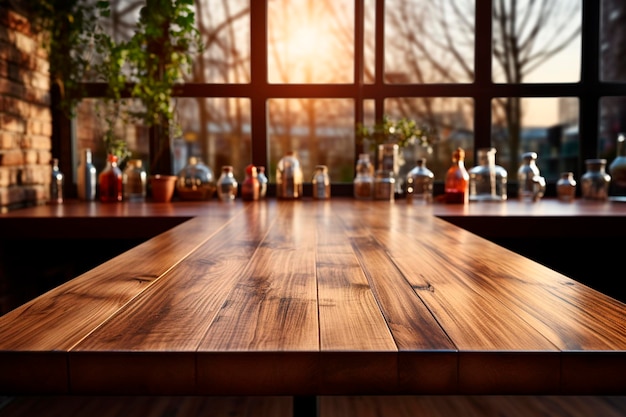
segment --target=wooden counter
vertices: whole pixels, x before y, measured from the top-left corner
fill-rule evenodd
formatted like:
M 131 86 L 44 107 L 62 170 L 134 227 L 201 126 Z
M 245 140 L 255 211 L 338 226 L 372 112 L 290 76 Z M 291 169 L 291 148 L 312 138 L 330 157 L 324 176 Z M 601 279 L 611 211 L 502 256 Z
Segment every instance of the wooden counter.
M 206 202 L 140 203 L 122 203 L 108 204 L 71 200 L 61 205 L 41 205 L 0 214 L 0 238 L 9 239 L 91 238 L 108 239 L 148 239 L 194 217 L 211 215 L 225 204 L 215 200 Z M 544 237 L 594 237 L 601 238 L 622 237 L 626 228 L 626 203 L 585 201 L 580 199 L 572 203 L 564 203 L 547 198 L 535 203 L 512 200 L 502 203 L 471 203 L 467 205 L 450 205 L 442 204 L 420 205 L 413 203 L 413 210 L 424 215 L 432 215 L 449 221 L 484 237 L 493 238 Z M 402 198 L 393 204 L 401 206 L 412 205 Z M 341 201 L 336 197 L 332 201 Z M 343 200 L 352 201 L 349 197 Z M 306 198 L 303 202 L 312 201 Z
M 626 305 L 556 272 L 449 223 L 418 206 L 349 200 L 214 204 L 187 221 L 0 317 L 0 393 L 19 393 L 162 395 L 290 395 L 299 396 L 371 394 L 626 394 Z

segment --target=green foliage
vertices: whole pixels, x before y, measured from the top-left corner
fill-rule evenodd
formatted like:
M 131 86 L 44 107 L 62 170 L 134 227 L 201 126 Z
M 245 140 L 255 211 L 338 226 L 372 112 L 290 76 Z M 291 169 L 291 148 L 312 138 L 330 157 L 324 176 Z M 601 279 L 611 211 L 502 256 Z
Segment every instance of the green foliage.
M 124 46 L 129 72 L 129 80 L 132 84 L 131 96 L 141 100 L 144 106 L 143 112 L 135 112 L 134 116 L 139 118 L 148 126 L 169 124 L 175 120 L 175 110 L 171 99 L 175 84 L 182 81 L 183 75 L 191 70 L 194 53 L 201 48 L 200 36 L 195 25 L 195 14 L 193 8 L 193 0 L 147 0 L 146 4 L 141 10 L 136 30 L 133 36 Z
M 49 56 L 51 80 L 58 85 L 61 95 L 61 109 L 70 117 L 74 116 L 76 105 L 85 94 L 83 86 L 85 75 L 92 70 L 92 61 L 94 49 L 94 36 L 102 31 L 98 24 L 103 4 L 108 2 L 99 1 L 95 8 L 90 0 L 41 0 L 26 3 L 26 12 L 36 30 L 43 35 L 43 45 Z
M 436 130 L 426 125 L 420 125 L 414 120 L 403 118 L 397 120 L 391 119 L 388 115 L 384 115 L 382 120 L 369 127 L 365 126 L 361 123 L 357 123 L 355 130 L 358 145 L 363 146 L 366 140 L 372 148 L 384 143 L 396 143 L 401 148 L 411 144 L 419 143 L 423 146 L 431 146 L 437 139 L 437 134 Z

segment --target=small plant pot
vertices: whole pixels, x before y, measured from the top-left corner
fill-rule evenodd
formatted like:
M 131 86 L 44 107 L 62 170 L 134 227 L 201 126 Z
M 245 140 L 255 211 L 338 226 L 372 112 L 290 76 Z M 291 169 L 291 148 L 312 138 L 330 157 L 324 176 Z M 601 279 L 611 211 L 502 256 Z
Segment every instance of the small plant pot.
M 150 176 L 150 182 L 152 194 L 152 200 L 155 202 L 170 202 L 173 196 L 175 188 L 177 177 L 172 175 L 161 175 L 158 174 Z

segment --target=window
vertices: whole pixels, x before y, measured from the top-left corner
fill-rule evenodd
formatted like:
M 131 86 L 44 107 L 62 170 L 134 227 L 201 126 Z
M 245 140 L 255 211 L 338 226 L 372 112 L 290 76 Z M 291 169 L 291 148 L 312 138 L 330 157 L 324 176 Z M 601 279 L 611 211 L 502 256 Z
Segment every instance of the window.
M 506 168 L 513 183 L 522 151 L 538 151 L 538 164 L 551 189 L 562 171 L 573 171 L 578 179 L 585 171 L 584 159 L 600 157 L 611 158 L 617 131 L 626 130 L 626 6 L 619 0 L 549 0 L 538 2 L 455 0 L 197 0 L 196 18 L 206 46 L 177 101 L 184 134 L 174 140 L 174 174 L 191 154 L 197 155 L 218 174 L 222 165 L 233 165 L 237 176 L 242 179 L 246 164 L 266 166 L 273 182 L 273 166 L 286 150 L 296 150 L 303 160 L 305 179 L 311 178 L 315 164 L 328 164 L 332 183 L 348 191 L 359 149 L 354 136 L 355 122 L 373 123 L 384 115 L 413 118 L 436 129 L 438 139 L 428 151 L 428 165 L 435 173 L 435 180 L 441 183 L 453 148 L 464 146 L 471 168 L 477 148 L 496 147 L 496 162 Z M 117 2 L 115 21 L 122 25 L 116 29 L 124 37 L 125 23 L 135 16 L 139 7 L 125 1 Z M 404 149 L 404 172 L 410 170 L 422 149 Z

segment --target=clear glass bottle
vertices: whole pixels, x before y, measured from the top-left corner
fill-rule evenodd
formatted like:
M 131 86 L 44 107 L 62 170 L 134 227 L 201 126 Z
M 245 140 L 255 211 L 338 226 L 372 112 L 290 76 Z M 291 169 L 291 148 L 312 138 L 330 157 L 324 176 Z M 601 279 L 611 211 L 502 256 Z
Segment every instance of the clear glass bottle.
M 122 172 L 118 165 L 118 157 L 114 155 L 110 154 L 107 157 L 107 162 L 105 168 L 99 175 L 100 201 L 105 203 L 112 202 L 120 202 L 123 198 L 123 193 Z
M 406 197 L 408 202 L 412 202 L 414 201 L 428 203 L 432 202 L 433 196 L 433 191 L 434 173 L 426 167 L 426 158 L 421 158 L 416 161 L 416 166 L 407 173 L 406 180 Z
M 461 148 L 457 148 L 452 155 L 452 163 L 446 174 L 444 191 L 445 193 L 445 202 L 449 204 L 467 204 L 469 201 L 469 174 L 466 169 L 464 164 L 465 156 L 465 151 Z
M 518 196 L 521 200 L 532 201 L 536 201 L 543 197 L 545 190 L 545 179 L 540 174 L 540 172 L 536 162 L 538 155 L 534 152 L 527 152 L 522 155 L 522 162 L 517 172 L 518 182 Z
M 142 162 L 140 159 L 130 159 L 127 163 L 123 173 L 122 182 L 123 180 L 123 199 L 130 202 L 138 202 L 145 201 L 147 189 L 147 175 Z
M 300 163 L 294 151 L 289 151 L 278 162 L 276 170 L 276 194 L 278 199 L 298 199 L 302 197 L 303 185 L 303 175 Z
M 394 201 L 395 197 L 395 185 L 396 183 L 394 174 L 392 171 L 378 170 L 375 177 L 374 182 L 374 193 L 373 198 L 376 200 L 385 200 Z
M 609 173 L 611 177 L 611 182 L 609 188 L 609 198 L 614 201 L 619 201 L 626 202 L 626 133 L 619 133 L 617 138 L 616 147 L 616 158 L 611 163 L 609 167 Z
M 469 192 L 469 201 L 492 201 L 499 202 L 507 200 L 507 183 L 508 175 L 506 170 L 495 162 L 496 148 L 482 148 L 477 150 L 478 165 L 469 170 L 470 181 Z
M 255 201 L 259 199 L 260 185 L 258 179 L 257 168 L 253 165 L 248 165 L 246 168 L 246 176 L 242 184 L 241 191 L 241 196 L 244 201 Z
M 330 188 L 330 179 L 328 173 L 328 169 L 326 165 L 316 165 L 314 173 L 312 180 L 313 198 L 316 199 L 329 199 L 331 191 Z
M 609 185 L 611 181 L 611 176 L 606 171 L 606 159 L 587 159 L 585 162 L 587 170 L 581 177 L 581 194 L 584 199 L 593 200 L 607 200 L 608 196 Z
M 63 204 L 63 189 L 64 177 L 63 173 L 59 170 L 59 160 L 55 157 L 51 162 L 51 175 L 49 189 L 49 197 L 48 202 L 51 204 Z
M 265 198 L 267 194 L 267 189 L 269 181 L 265 171 L 265 167 L 264 166 L 261 166 L 257 167 L 257 177 L 259 181 L 260 186 L 259 197 L 261 199 Z
M 176 184 L 176 189 L 181 200 L 191 200 L 195 201 L 208 200 L 212 198 L 216 189 L 215 178 L 212 170 L 195 156 L 188 157 L 188 163 L 178 174 Z
M 92 201 L 96 199 L 97 179 L 97 171 L 92 159 L 92 153 L 90 149 L 83 149 L 77 170 L 77 194 L 79 199 L 85 201 Z
M 369 154 L 365 153 L 360 153 L 356 166 L 356 175 L 353 182 L 354 196 L 357 199 L 367 200 L 372 199 L 373 195 L 374 175 L 374 168 L 370 160 Z
M 560 177 L 556 184 L 556 188 L 557 196 L 558 200 L 565 202 L 570 202 L 574 201 L 575 197 L 576 187 L 577 184 L 574 178 L 574 172 L 563 172 Z
M 234 170 L 232 166 L 228 165 L 222 167 L 222 171 L 217 183 L 217 190 L 218 198 L 222 201 L 231 201 L 235 200 L 238 190 L 238 183 L 234 176 Z

